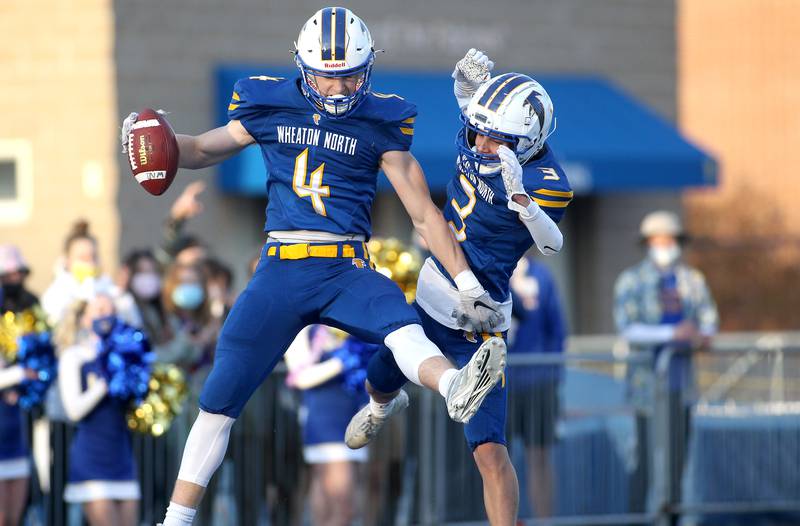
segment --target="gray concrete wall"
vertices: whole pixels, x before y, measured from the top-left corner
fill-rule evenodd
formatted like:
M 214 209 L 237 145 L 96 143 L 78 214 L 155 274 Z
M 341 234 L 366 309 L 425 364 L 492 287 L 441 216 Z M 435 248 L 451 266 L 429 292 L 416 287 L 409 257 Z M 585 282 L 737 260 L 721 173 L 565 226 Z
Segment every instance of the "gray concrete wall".
M 574 0 L 438 1 L 409 0 L 402 2 L 358 1 L 344 3 L 368 23 L 378 46 L 388 51 L 379 57 L 377 67 L 393 67 L 449 70 L 470 46 L 483 48 L 496 60 L 499 69 L 550 72 L 599 73 L 608 76 L 672 120 L 675 115 L 675 9 L 673 0 Z M 176 130 L 187 133 L 201 132 L 212 126 L 212 73 L 214 65 L 225 61 L 289 64 L 291 45 L 302 22 L 322 5 L 302 0 L 286 2 L 247 0 L 174 0 L 170 2 L 143 0 L 133 2 L 115 1 L 118 106 L 120 119 L 129 111 L 146 106 L 166 108 Z M 633 233 L 643 210 L 662 199 L 649 196 L 601 197 L 586 212 L 582 201 L 567 215 L 591 216 L 591 231 L 568 237 L 575 240 L 569 255 L 558 260 L 559 274 L 570 293 L 573 326 L 582 331 L 611 330 L 609 284 L 622 267 L 637 257 L 636 249 L 616 241 Z M 219 256 L 233 263 L 239 275 L 262 239 L 263 200 L 224 196 L 212 188 L 205 194 L 206 212 L 189 227 L 208 240 Z M 120 251 L 154 243 L 171 201 L 189 180 L 213 176 L 212 169 L 198 172 L 181 171 L 168 195 L 155 199 L 137 188 L 121 155 L 119 159 L 121 178 L 118 197 L 121 219 Z M 402 232 L 405 219 L 385 216 L 383 210 L 398 210 L 388 196 L 376 205 L 376 227 Z M 584 259 L 598 262 L 589 266 L 576 263 Z

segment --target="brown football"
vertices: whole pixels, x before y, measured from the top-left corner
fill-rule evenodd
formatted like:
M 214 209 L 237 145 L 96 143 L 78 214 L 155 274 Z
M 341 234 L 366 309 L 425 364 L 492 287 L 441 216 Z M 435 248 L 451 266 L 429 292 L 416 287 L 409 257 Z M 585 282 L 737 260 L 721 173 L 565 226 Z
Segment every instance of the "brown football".
M 163 194 L 169 187 L 173 181 L 178 168 L 179 152 L 176 137 L 171 127 L 164 117 L 152 109 L 146 108 L 138 113 L 138 118 L 132 127 L 127 140 L 128 159 L 134 178 L 149 193 L 157 196 Z

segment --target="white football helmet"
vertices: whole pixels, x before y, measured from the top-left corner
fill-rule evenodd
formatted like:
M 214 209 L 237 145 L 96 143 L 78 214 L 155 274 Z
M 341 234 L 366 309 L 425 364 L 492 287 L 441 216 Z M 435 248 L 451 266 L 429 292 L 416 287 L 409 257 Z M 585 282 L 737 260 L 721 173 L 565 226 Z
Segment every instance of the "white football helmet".
M 369 91 L 371 71 L 375 56 L 373 40 L 364 22 L 351 11 L 342 7 L 327 7 L 316 12 L 301 29 L 295 45 L 295 61 L 301 73 L 303 93 L 316 109 L 324 110 L 330 117 L 343 117 L 351 113 Z M 360 76 L 356 89 L 352 94 L 346 95 L 323 96 L 317 87 L 315 77 L 348 77 Z
M 481 85 L 471 99 L 461 117 L 464 127 L 460 130 L 456 140 L 459 151 L 459 165 L 462 171 L 467 170 L 474 173 L 491 173 L 498 170 L 500 162 L 498 156 L 478 153 L 475 147 L 475 134 L 481 134 L 510 144 L 510 148 L 515 152 L 521 165 L 525 163 L 542 149 L 546 140 L 555 130 L 555 122 L 553 104 L 545 89 L 529 76 L 517 73 L 507 73 L 491 79 Z

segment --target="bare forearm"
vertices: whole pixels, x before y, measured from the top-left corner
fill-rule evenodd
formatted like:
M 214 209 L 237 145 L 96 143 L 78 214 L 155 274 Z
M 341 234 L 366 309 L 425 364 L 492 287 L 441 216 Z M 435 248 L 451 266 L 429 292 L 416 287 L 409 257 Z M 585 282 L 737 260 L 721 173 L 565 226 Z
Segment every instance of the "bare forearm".
M 179 166 L 183 168 L 196 169 L 203 168 L 217 164 L 234 155 L 255 141 L 239 121 L 231 121 L 225 126 L 216 128 L 197 136 L 183 135 L 179 134 L 176 136 L 180 153 Z
M 431 206 L 426 212 L 422 221 L 415 221 L 415 228 L 425 240 L 434 256 L 440 261 L 450 275 L 454 277 L 469 268 L 460 245 L 455 239 L 441 212 L 435 206 Z
M 179 148 L 179 165 L 181 168 L 198 169 L 209 167 L 219 163 L 235 154 L 239 150 L 229 151 L 215 151 L 201 148 L 203 135 L 199 136 L 191 136 L 178 134 L 176 136 Z

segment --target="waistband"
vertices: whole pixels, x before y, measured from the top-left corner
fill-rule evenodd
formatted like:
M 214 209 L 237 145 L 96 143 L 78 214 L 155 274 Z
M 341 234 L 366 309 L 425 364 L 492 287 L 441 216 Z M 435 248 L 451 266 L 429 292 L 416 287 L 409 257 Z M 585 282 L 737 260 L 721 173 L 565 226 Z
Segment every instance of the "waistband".
M 297 260 L 311 258 L 359 258 L 365 260 L 369 260 L 369 253 L 365 242 L 311 243 L 303 243 L 289 244 L 269 241 L 265 244 L 265 256 L 277 258 L 283 260 Z

